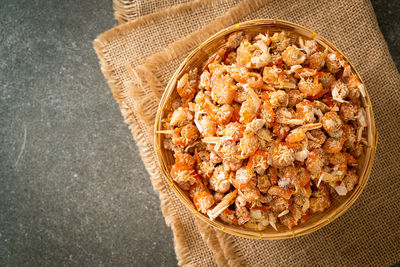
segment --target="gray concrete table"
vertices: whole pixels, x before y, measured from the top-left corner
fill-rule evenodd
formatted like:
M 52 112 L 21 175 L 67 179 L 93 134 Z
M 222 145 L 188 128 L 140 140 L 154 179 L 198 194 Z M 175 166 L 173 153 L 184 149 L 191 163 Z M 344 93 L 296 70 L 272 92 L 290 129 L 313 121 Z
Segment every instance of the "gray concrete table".
M 0 4 L 0 227 L 0 265 L 54 265 L 116 265 L 171 266 L 176 265 L 171 232 L 165 223 L 160 211 L 158 196 L 153 190 L 147 174 L 139 156 L 137 148 L 100 71 L 99 64 L 91 43 L 97 35 L 116 25 L 110 0 L 62 1 L 26 1 L 2 0 Z M 378 19 L 398 68 L 400 63 L 399 36 L 399 1 L 374 1 Z

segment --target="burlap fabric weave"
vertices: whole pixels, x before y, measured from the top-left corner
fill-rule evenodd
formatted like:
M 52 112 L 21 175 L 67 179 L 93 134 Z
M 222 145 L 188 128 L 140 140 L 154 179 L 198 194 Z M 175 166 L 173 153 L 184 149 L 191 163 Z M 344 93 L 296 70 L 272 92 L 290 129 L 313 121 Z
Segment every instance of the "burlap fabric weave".
M 129 21 L 99 36 L 93 43 L 100 60 L 102 70 L 139 147 L 143 161 L 150 175 L 154 188 L 159 192 L 163 214 L 174 233 L 175 248 L 179 265 L 187 266 L 286 266 L 290 265 L 359 266 L 387 266 L 400 260 L 400 209 L 398 203 L 400 184 L 399 162 L 400 158 L 400 136 L 397 126 L 400 122 L 400 76 L 391 58 L 369 1 L 356 0 L 342 1 L 335 0 L 283 1 L 228 0 L 208 1 L 170 1 L 174 4 L 183 3 L 167 10 L 156 1 L 146 1 L 146 8 L 139 9 L 141 1 L 114 0 L 116 18 L 121 22 Z M 293 239 L 275 241 L 253 240 L 228 235 L 212 228 L 199 221 L 183 206 L 164 180 L 155 162 L 155 156 L 152 144 L 152 126 L 159 99 L 166 84 L 178 66 L 191 50 L 217 31 L 234 23 L 257 18 L 272 18 L 288 20 L 315 30 L 336 45 L 353 63 L 363 79 L 372 101 L 379 138 L 378 150 L 370 179 L 363 193 L 351 208 L 339 218 L 327 226 L 311 234 Z

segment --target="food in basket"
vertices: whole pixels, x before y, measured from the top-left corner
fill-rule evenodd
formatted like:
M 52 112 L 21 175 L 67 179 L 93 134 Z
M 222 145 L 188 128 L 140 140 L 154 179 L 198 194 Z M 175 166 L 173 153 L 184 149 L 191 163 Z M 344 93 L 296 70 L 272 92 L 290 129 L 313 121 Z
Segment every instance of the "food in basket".
M 168 116 L 163 119 L 163 130 L 158 132 L 166 135 L 164 147 L 173 151 L 175 160 L 170 172 L 172 178 L 182 190 L 186 191 L 198 211 L 208 216 L 212 220 L 219 219 L 226 223 L 261 231 L 271 225 L 276 231 L 279 223 L 290 229 L 306 221 L 311 214 L 323 212 L 330 207 L 332 195 L 345 196 L 358 184 L 357 166 L 365 145 L 364 130 L 367 126 L 366 113 L 361 104 L 360 94 L 365 96 L 365 89 L 342 56 L 321 46 L 314 40 L 309 40 L 289 32 L 261 33 L 256 35 L 238 31 L 227 37 L 225 45 L 198 68 L 191 69 L 178 80 L 176 88 L 179 98 L 174 100 Z

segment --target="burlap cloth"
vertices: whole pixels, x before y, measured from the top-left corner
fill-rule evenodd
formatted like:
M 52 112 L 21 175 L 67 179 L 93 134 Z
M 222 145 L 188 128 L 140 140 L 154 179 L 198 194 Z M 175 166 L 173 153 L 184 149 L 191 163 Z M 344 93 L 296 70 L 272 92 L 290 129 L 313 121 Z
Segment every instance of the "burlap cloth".
M 400 76 L 392 60 L 377 23 L 371 3 L 366 0 L 351 0 L 347 1 L 331 0 L 288 1 L 222 0 L 214 1 L 206 0 L 189 2 L 180 0 L 158 1 L 138 1 L 114 0 L 115 16 L 123 24 L 100 35 L 93 43 L 100 60 L 101 68 L 139 147 L 142 159 L 150 175 L 154 187 L 159 193 L 163 213 L 174 234 L 175 249 L 179 265 L 185 266 L 288 266 L 293 265 L 356 266 L 386 266 L 400 261 L 400 210 L 399 206 L 400 173 L 399 169 L 400 153 L 400 136 L 398 128 L 400 121 Z M 359 72 L 364 81 L 371 98 L 380 140 L 372 173 L 365 190 L 353 206 L 341 217 L 322 229 L 308 235 L 292 239 L 275 241 L 253 240 L 232 236 L 210 227 L 197 219 L 183 206 L 164 180 L 156 164 L 152 141 L 152 127 L 158 103 L 166 84 L 179 64 L 191 50 L 214 33 L 234 23 L 258 18 L 272 18 L 288 20 L 315 30 L 333 43 L 348 56 Z M 168 9 L 172 5 L 178 5 Z

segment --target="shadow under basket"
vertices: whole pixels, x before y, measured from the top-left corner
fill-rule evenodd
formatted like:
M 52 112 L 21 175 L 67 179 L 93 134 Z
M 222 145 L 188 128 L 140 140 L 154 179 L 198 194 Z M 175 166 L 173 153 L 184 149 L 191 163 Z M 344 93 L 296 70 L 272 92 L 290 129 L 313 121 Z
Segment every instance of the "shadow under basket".
M 195 208 L 193 203 L 186 194 L 172 179 L 170 175 L 170 171 L 171 167 L 174 163 L 173 153 L 163 147 L 164 134 L 156 133 L 156 131 L 162 130 L 162 119 L 165 118 L 171 109 L 171 104 L 173 100 L 179 97 L 176 91 L 176 84 L 180 77 L 186 72 L 195 67 L 200 68 L 205 61 L 221 47 L 223 46 L 228 35 L 238 30 L 251 33 L 266 33 L 268 30 L 271 35 L 276 32 L 287 31 L 294 35 L 301 36 L 305 39 L 315 39 L 321 46 L 328 47 L 330 51 L 335 51 L 343 55 L 345 59 L 350 65 L 353 71 L 362 83 L 362 80 L 358 73 L 344 55 L 332 44 L 324 38 L 311 30 L 299 25 L 286 21 L 267 19 L 259 19 L 245 22 L 233 25 L 217 33 L 197 47 L 182 63 L 171 78 L 161 99 L 156 117 L 155 124 L 154 143 L 159 166 L 167 182 L 178 197 L 193 214 L 205 222 L 224 232 L 243 237 L 257 239 L 281 239 L 292 238 L 310 233 L 325 226 L 337 218 L 347 210 L 355 201 L 359 196 L 365 187 L 372 168 L 374 158 L 377 144 L 377 135 L 370 98 L 367 91 L 365 97 L 361 96 L 361 102 L 366 111 L 368 126 L 364 134 L 368 143 L 359 162 L 358 168 L 359 182 L 357 186 L 345 196 L 332 195 L 331 200 L 331 207 L 324 212 L 311 215 L 305 223 L 302 223 L 290 230 L 277 223 L 278 231 L 275 231 L 271 226 L 262 231 L 251 230 L 241 226 L 236 226 L 227 224 L 217 219 L 212 221 L 205 215 L 198 212 Z

